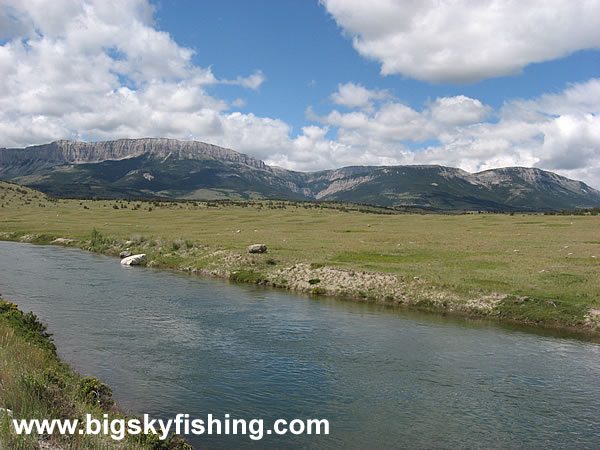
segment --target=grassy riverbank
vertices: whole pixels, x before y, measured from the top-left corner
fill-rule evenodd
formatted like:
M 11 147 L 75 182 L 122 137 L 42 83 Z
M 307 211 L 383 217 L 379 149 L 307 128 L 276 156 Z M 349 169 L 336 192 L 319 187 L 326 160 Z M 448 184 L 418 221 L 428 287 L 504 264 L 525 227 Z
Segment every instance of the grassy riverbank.
M 17 435 L 11 424 L 11 419 L 77 419 L 82 422 L 87 413 L 97 420 L 102 421 L 107 413 L 108 420 L 129 418 L 114 407 L 110 388 L 93 377 L 80 377 L 57 357 L 56 349 L 44 325 L 31 313 L 24 314 L 16 305 L 0 299 L 0 448 L 22 449 L 55 448 L 91 448 L 178 449 L 191 448 L 182 441 L 171 438 L 161 442 L 156 435 L 127 436 L 124 440 L 114 440 L 108 435 L 68 435 L 62 436 L 57 433 L 42 435 L 36 432 L 29 435 Z
M 171 268 L 320 295 L 336 295 L 389 304 L 400 304 L 489 316 L 531 323 L 591 330 L 597 328 L 600 308 L 600 216 L 556 216 L 537 214 L 479 214 L 449 215 L 397 214 L 377 208 L 364 212 L 360 207 L 263 201 L 249 203 L 104 201 L 50 199 L 33 190 L 3 183 L 0 198 L 0 239 L 51 244 L 56 237 L 75 240 L 53 242 L 114 255 L 125 249 L 148 254 L 148 266 Z M 245 248 L 252 243 L 265 243 L 269 250 L 265 255 L 249 255 Z

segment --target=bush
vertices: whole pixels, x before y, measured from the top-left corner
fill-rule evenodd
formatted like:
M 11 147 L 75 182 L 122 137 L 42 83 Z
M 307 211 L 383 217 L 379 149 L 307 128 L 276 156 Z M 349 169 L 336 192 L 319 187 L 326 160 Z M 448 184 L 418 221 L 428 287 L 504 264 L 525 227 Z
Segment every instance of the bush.
M 23 336 L 25 340 L 38 346 L 50 350 L 54 355 L 57 349 L 51 339 L 51 334 L 47 332 L 47 327 L 39 321 L 38 317 L 31 312 L 25 313 L 19 310 L 15 304 L 4 301 L 0 298 L 0 318 L 6 319 L 8 323 Z
M 55 368 L 47 367 L 42 373 L 43 380 L 48 384 L 53 385 L 63 390 L 67 385 L 68 380 L 65 374 L 58 373 Z
M 100 251 L 106 248 L 108 243 L 107 239 L 97 230 L 94 228 L 91 234 L 90 244 L 93 249 L 100 250 Z
M 326 289 L 319 287 L 314 287 L 312 290 L 312 294 L 315 295 L 323 295 L 327 293 Z
M 249 283 L 259 284 L 264 281 L 264 277 L 261 273 L 250 270 L 241 270 L 236 272 L 232 272 L 230 275 L 230 280 L 233 281 Z
M 104 409 L 108 409 L 114 404 L 114 400 L 112 398 L 112 392 L 111 388 L 94 377 L 84 377 L 79 381 L 77 393 L 78 397 L 85 402 L 91 405 L 96 405 Z
M 98 243 L 101 239 L 102 241 L 102 235 L 99 231 L 94 228 L 92 231 L 91 236 L 90 242 L 92 245 Z
M 320 283 L 320 279 L 318 278 L 315 278 L 308 280 L 308 282 L 310 285 L 314 285 Z

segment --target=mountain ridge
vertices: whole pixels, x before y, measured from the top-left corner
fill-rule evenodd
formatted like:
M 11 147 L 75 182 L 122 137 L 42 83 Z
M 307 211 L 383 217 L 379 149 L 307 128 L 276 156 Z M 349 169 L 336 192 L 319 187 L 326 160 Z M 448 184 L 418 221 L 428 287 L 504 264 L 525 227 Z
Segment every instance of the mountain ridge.
M 44 158 L 50 165 L 94 163 L 110 160 L 116 161 L 135 157 L 147 153 L 164 158 L 176 154 L 175 156 L 195 159 L 199 156 L 208 156 L 218 159 L 234 162 L 242 162 L 247 165 L 264 169 L 268 167 L 264 162 L 245 154 L 211 144 L 195 141 L 185 141 L 163 138 L 142 138 L 138 139 L 121 139 L 109 141 L 89 142 L 60 140 L 49 143 L 21 148 L 0 148 L 0 176 L 3 166 L 22 159 L 23 151 L 30 153 L 29 158 Z
M 437 209 L 538 210 L 600 206 L 600 192 L 584 183 L 537 168 L 515 167 L 493 169 L 472 173 L 456 168 L 438 165 L 354 166 L 311 172 L 301 172 L 268 165 L 254 157 L 208 143 L 161 138 L 142 138 L 95 142 L 60 141 L 24 148 L 0 148 L 0 179 L 27 185 L 56 196 L 93 197 L 149 197 L 203 199 L 230 198 L 234 199 L 275 198 L 294 200 L 327 200 L 390 206 L 422 206 Z

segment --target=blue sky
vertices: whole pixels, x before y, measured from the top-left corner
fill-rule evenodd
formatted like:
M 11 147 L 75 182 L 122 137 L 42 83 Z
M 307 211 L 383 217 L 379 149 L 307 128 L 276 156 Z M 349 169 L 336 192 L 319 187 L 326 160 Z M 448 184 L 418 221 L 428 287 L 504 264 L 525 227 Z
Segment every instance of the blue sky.
M 44 8 L 42 0 L 0 0 L 0 146 L 26 146 L 61 139 L 101 140 L 150 136 L 201 140 L 260 157 L 268 163 L 299 170 L 317 170 L 355 164 L 442 164 L 474 171 L 506 166 L 536 166 L 600 186 L 600 0 L 579 1 L 535 0 L 525 3 L 514 0 L 451 1 L 335 0 L 272 1 L 56 0 L 52 9 Z
M 276 116 L 293 125 L 296 131 L 306 124 L 305 110 L 310 104 L 317 112 L 326 113 L 333 107 L 328 95 L 336 90 L 338 83 L 356 82 L 370 88 L 389 89 L 398 98 L 413 108 L 421 109 L 426 101 L 438 97 L 462 95 L 476 98 L 497 109 L 506 101 L 519 98 L 532 98 L 545 93 L 560 92 L 570 83 L 581 82 L 600 75 L 600 54 L 596 51 L 579 51 L 564 58 L 526 66 L 521 74 L 488 79 L 477 83 L 427 83 L 397 75 L 381 76 L 379 63 L 362 57 L 353 49 L 351 38 L 346 36 L 322 4 L 317 1 L 290 1 L 262 0 L 253 2 L 237 1 L 201 2 L 191 0 L 155 1 L 156 10 L 155 19 L 159 29 L 169 32 L 178 43 L 197 51 L 192 60 L 199 66 L 211 65 L 216 76 L 223 78 L 234 78 L 239 74 L 262 70 L 266 80 L 258 92 L 249 92 L 227 86 L 214 86 L 215 95 L 232 101 L 240 97 L 248 100 L 248 105 L 240 110 L 266 116 Z

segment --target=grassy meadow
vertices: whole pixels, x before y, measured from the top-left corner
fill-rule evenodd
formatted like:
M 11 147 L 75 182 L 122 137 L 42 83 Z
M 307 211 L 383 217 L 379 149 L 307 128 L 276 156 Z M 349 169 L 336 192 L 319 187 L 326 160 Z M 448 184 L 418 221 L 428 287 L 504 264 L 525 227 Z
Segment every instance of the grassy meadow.
M 414 279 L 436 291 L 451 292 L 456 298 L 499 293 L 508 295 L 493 305 L 494 315 L 529 322 L 542 322 L 580 326 L 600 308 L 600 216 L 582 215 L 572 216 L 533 214 L 398 214 L 375 208 L 361 213 L 360 207 L 267 201 L 223 204 L 216 202 L 159 202 L 50 199 L 35 191 L 3 183 L 0 192 L 0 229 L 5 239 L 23 239 L 23 233 L 36 235 L 31 240 L 39 242 L 56 237 L 74 238 L 87 245 L 95 228 L 106 244 L 101 250 L 110 253 L 119 250 L 125 241 L 135 251 L 143 251 L 159 266 L 211 269 L 226 261 L 233 271 L 251 270 L 255 274 L 264 274 L 302 263 L 310 264 L 312 268 L 325 267 L 395 274 L 410 284 Z M 244 249 L 255 242 L 268 245 L 268 254 L 249 257 Z

